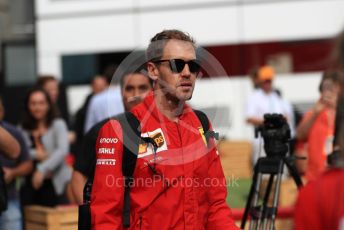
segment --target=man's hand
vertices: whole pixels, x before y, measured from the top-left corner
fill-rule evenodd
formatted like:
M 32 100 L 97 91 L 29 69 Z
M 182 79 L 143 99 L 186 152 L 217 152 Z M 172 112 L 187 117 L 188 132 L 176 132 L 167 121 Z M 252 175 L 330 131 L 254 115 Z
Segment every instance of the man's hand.
M 334 108 L 336 107 L 337 99 L 337 95 L 330 91 L 326 91 L 322 93 L 321 101 L 324 105 L 325 106 L 329 107 L 330 108 Z
M 41 136 L 39 132 L 34 132 L 32 133 L 34 142 L 36 147 L 36 158 L 38 161 L 42 161 L 46 159 L 48 157 L 47 153 L 46 153 L 43 145 L 40 138 L 41 138 Z
M 4 179 L 6 184 L 10 184 L 13 180 L 15 176 L 14 173 L 14 172 L 11 168 L 5 167 L 3 167 L 4 175 Z
M 0 127 L 0 148 L 1 152 L 5 154 L 5 156 L 10 157 L 8 158 L 14 159 L 18 157 L 20 153 L 21 147 L 20 149 L 20 145 L 16 139 L 6 130 L 1 126 Z
M 260 118 L 256 118 L 250 117 L 252 118 L 247 118 L 246 122 L 255 126 L 259 126 L 263 124 L 264 123 L 264 119 Z
M 315 115 L 321 114 L 320 113 L 326 106 L 323 100 L 324 99 L 321 99 L 314 105 L 313 110 Z
M 39 161 L 44 161 L 48 156 L 48 155 L 44 149 L 43 146 L 37 146 L 36 151 L 36 159 Z
M 44 176 L 41 172 L 37 171 L 35 171 L 32 178 L 32 184 L 33 188 L 37 190 L 42 186 L 44 178 Z

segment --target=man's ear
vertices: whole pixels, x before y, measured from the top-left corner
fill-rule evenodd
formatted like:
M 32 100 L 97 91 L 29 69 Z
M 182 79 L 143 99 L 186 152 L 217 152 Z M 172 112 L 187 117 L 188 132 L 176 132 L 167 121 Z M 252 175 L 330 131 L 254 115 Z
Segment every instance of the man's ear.
M 147 64 L 148 76 L 154 81 L 156 81 L 158 78 L 159 72 L 156 66 L 153 62 L 148 62 Z

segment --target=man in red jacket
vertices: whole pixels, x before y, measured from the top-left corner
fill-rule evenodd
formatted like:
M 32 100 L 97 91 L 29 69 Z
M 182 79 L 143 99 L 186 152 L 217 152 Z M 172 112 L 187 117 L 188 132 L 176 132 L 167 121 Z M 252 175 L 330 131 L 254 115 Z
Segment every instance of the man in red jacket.
M 197 76 L 201 68 L 196 58 L 195 45 L 193 39 L 183 32 L 176 30 L 165 30 L 155 35 L 151 40 L 146 52 L 148 62 L 147 67 L 150 78 L 154 81 L 154 91 L 147 96 L 142 103 L 134 107 L 131 111 L 140 122 L 141 128 L 141 136 L 154 138 L 157 147 L 155 151 L 151 145 L 145 144 L 140 145 L 130 193 L 130 229 L 178 229 L 237 229 L 231 216 L 231 212 L 226 202 L 227 191 L 226 184 L 220 160 L 213 139 L 207 140 L 204 134 L 202 124 L 194 112 L 185 102 L 191 99 Z M 97 159 L 91 197 L 91 211 L 92 229 L 122 229 L 123 197 L 124 192 L 122 168 L 123 148 L 123 134 L 120 124 L 114 120 L 110 120 L 101 127 L 98 134 L 96 145 Z

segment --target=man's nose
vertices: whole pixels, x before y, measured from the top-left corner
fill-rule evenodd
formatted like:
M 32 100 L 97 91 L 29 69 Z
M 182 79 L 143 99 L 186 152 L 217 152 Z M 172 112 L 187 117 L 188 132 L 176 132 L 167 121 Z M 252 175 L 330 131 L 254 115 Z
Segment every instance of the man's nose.
M 189 65 L 187 64 L 186 63 L 181 73 L 182 76 L 185 77 L 190 77 L 191 75 L 190 68 L 189 70 Z

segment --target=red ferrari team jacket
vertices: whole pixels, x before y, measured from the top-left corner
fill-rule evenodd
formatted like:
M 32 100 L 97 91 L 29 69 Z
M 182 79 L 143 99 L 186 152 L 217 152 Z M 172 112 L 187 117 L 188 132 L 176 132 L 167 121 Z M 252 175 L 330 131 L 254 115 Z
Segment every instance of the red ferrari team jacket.
M 294 230 L 306 230 L 310 229 L 315 230 L 340 230 L 344 229 L 344 169 L 330 169 L 322 174 L 315 180 L 310 182 L 300 190 L 294 213 Z
M 219 157 L 213 141 L 206 142 L 202 126 L 198 118 L 191 108 L 185 105 L 183 114 L 179 118 L 178 123 L 170 121 L 156 108 L 152 92 L 145 100 L 131 111 L 138 119 L 141 125 L 141 136 L 148 136 L 154 139 L 158 147 L 155 155 L 151 145 L 140 144 L 137 162 L 134 173 L 134 179 L 130 193 L 130 229 L 147 229 L 152 230 L 183 229 L 187 230 L 196 229 L 226 230 L 237 229 L 232 218 L 230 209 L 226 203 L 227 192 L 225 179 Z M 96 148 L 97 158 L 91 198 L 91 215 L 92 229 L 101 230 L 111 230 L 122 229 L 122 217 L 124 193 L 124 181 L 122 171 L 123 138 L 120 124 L 114 120 L 110 120 L 102 126 L 97 137 Z

